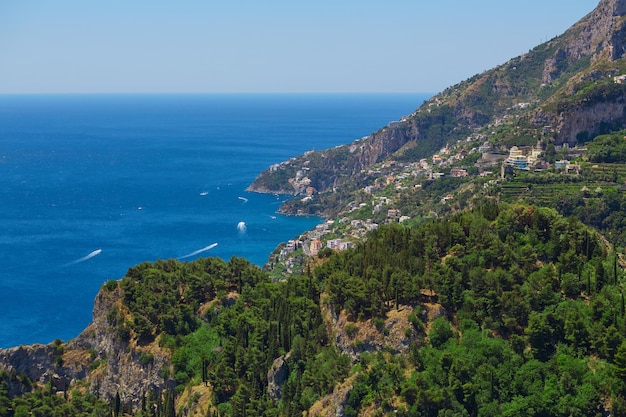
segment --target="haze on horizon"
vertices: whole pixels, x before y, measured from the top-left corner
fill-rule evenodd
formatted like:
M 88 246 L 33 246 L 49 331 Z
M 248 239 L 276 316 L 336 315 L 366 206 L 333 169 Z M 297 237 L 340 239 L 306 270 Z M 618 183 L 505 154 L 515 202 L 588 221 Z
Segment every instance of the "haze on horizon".
M 235 0 L 230 2 L 195 0 L 176 2 L 161 0 L 109 1 L 35 0 L 27 2 L 10 0 L 0 3 L 0 94 L 43 93 L 176 93 L 425 92 L 436 92 L 508 60 L 560 34 L 596 7 L 599 0 L 563 0 L 512 2 L 493 0 L 423 2 L 412 0 L 386 2 L 370 0 L 321 0 L 313 2 Z

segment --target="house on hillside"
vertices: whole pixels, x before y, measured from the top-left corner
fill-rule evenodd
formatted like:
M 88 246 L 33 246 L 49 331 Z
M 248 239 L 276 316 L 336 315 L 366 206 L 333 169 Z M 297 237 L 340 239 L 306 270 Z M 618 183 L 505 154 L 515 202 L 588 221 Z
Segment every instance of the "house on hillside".
M 533 166 L 539 162 L 539 157 L 542 151 L 538 148 L 531 148 L 529 147 L 521 148 L 514 146 L 509 150 L 509 155 L 505 162 L 510 166 L 517 169 L 529 170 Z
M 387 217 L 392 218 L 399 218 L 401 215 L 401 213 L 399 209 L 389 209 L 388 212 Z
M 323 243 L 318 239 L 313 239 L 310 244 L 310 251 L 311 255 L 316 256 L 323 247 Z
M 468 174 L 467 170 L 455 167 L 451 169 L 450 174 L 453 177 L 457 178 L 466 177 Z
M 488 142 L 483 143 L 479 148 L 479 152 L 482 153 L 487 153 L 491 151 L 491 146 L 489 142 Z

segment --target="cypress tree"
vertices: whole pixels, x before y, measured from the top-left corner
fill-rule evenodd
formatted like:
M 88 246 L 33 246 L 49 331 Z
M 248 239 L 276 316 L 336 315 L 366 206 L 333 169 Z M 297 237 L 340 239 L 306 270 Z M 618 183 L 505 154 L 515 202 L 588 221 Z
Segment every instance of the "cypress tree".
M 208 374 L 207 370 L 208 366 L 208 362 L 206 359 L 202 359 L 202 381 L 206 384 L 204 385 L 208 387 Z
M 121 399 L 119 393 L 120 392 L 117 392 L 114 401 L 114 413 L 115 417 L 117 417 L 120 415 L 121 407 Z

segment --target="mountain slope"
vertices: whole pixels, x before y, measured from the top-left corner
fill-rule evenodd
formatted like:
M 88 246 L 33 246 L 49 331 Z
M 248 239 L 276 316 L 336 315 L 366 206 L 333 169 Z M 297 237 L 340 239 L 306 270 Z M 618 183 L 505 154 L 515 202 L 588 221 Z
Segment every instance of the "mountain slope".
M 375 164 L 389 159 L 415 161 L 430 156 L 446 144 L 471 137 L 482 140 L 489 137 L 488 126 L 507 124 L 512 127 L 510 137 L 498 138 L 505 143 L 517 137 L 533 138 L 534 144 L 538 141 L 573 144 L 624 126 L 624 100 L 626 85 L 613 78 L 626 72 L 626 64 L 623 59 L 626 48 L 626 0 L 602 0 L 597 8 L 561 35 L 506 63 L 453 86 L 428 100 L 411 115 L 353 143 L 322 151 L 310 152 L 272 167 L 258 176 L 248 189 L 253 191 L 295 194 L 313 194 L 339 190 L 347 195 L 368 182 L 368 170 Z M 297 210 L 330 216 L 336 214 L 346 197 L 337 202 L 327 196 L 310 199 L 304 208 L 302 204 L 284 206 L 283 211 L 295 214 Z
M 624 275 L 614 254 L 599 235 L 575 219 L 565 219 L 554 210 L 530 206 L 491 203 L 457 215 L 413 227 L 383 226 L 352 250 L 330 255 L 307 273 L 278 283 L 254 266 L 234 257 L 227 263 L 213 257 L 186 263 L 171 260 L 135 266 L 120 282 L 110 281 L 100 290 L 94 311 L 94 324 L 71 343 L 0 351 L 0 416 L 41 415 L 168 417 L 218 415 L 223 417 L 318 415 L 350 416 L 367 415 L 429 416 L 448 415 L 488 416 L 507 415 L 552 416 L 624 414 L 626 387 L 626 310 L 623 293 Z
M 0 351 L 0 416 L 52 415 L 49 404 L 83 409 L 73 415 L 107 415 L 134 412 L 136 416 L 205 415 L 302 415 L 371 415 L 381 410 L 396 415 L 601 415 L 626 413 L 626 311 L 623 292 L 624 278 L 619 256 L 605 238 L 575 220 L 544 207 L 487 203 L 470 211 L 408 227 L 400 225 L 382 227 L 354 249 L 334 255 L 330 250 L 307 266 L 305 274 L 278 281 L 243 260 L 200 259 L 191 263 L 160 261 L 131 268 L 124 280 L 107 282 L 95 302 L 94 321 L 75 341 Z M 434 152 L 447 143 L 470 137 L 478 143 L 488 138 L 494 145 L 522 141 L 550 143 L 581 142 L 624 124 L 623 86 L 612 77 L 623 74 L 625 1 L 602 1 L 599 7 L 562 35 L 507 63 L 443 91 L 410 116 L 352 144 L 320 152 L 312 152 L 275 167 L 257 179 L 251 188 L 261 191 L 311 192 L 311 186 L 322 192 L 307 202 L 298 201 L 290 208 L 328 213 L 345 207 L 345 195 L 376 177 L 369 168 L 388 158 L 411 162 Z M 444 182 L 431 181 L 424 193 Z

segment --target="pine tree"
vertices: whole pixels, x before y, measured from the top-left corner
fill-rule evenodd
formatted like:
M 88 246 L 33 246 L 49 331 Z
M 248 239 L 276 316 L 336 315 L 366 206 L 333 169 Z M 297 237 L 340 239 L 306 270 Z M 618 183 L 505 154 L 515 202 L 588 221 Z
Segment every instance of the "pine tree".
M 623 342 L 619 347 L 614 357 L 614 366 L 615 366 L 614 370 L 615 376 L 619 378 L 624 382 L 626 382 L 626 342 Z

